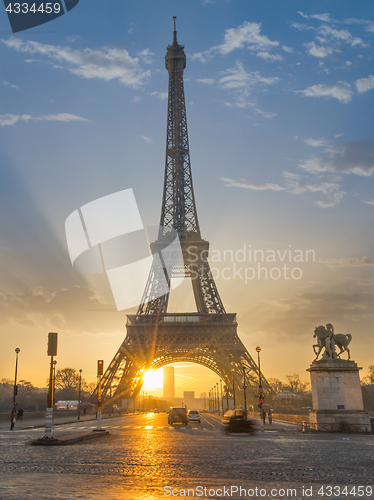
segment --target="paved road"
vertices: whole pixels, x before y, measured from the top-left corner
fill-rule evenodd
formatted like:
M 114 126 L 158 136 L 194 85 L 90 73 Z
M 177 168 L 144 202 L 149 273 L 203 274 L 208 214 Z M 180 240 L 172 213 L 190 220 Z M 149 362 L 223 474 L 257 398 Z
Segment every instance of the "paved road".
M 168 426 L 166 414 L 147 414 L 118 417 L 104 421 L 104 425 L 111 432 L 109 436 L 69 446 L 53 447 L 31 447 L 29 441 L 42 435 L 42 429 L 17 430 L 12 433 L 7 429 L 0 429 L 0 500 L 52 500 L 72 499 L 113 500 L 183 498 L 191 498 L 193 493 L 200 498 L 288 498 L 321 500 L 328 498 L 359 498 L 357 486 L 374 485 L 374 435 L 308 434 L 296 433 L 295 426 L 288 424 L 274 424 L 253 436 L 223 434 L 221 421 L 211 416 L 204 415 L 201 424 L 193 423 L 186 426 Z M 54 431 L 55 437 L 94 428 L 94 422 L 81 422 L 57 426 Z M 240 486 L 246 489 L 247 496 L 239 496 L 234 489 Z M 360 490 L 360 498 L 370 498 L 369 490 Z M 312 489 L 310 497 L 303 495 L 302 486 Z M 339 485 L 340 491 L 327 489 Z

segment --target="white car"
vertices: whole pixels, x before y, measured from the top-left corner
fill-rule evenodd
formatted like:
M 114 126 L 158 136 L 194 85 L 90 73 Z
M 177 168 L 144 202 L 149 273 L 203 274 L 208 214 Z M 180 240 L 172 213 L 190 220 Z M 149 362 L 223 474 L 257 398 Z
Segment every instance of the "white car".
M 194 421 L 200 423 L 201 421 L 201 419 L 199 411 L 195 410 L 189 410 L 187 417 L 189 421 Z

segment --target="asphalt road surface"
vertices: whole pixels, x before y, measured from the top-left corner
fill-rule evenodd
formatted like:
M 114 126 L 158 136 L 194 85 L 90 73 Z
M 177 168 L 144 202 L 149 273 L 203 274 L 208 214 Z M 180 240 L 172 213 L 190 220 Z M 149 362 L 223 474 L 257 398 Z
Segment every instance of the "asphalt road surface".
M 226 434 L 219 419 L 203 413 L 201 423 L 168 426 L 166 413 L 155 414 L 121 416 L 103 421 L 103 427 L 110 431 L 109 436 L 67 446 L 51 447 L 35 447 L 30 445 L 31 441 L 43 435 L 43 429 L 18 429 L 12 432 L 3 424 L 0 429 L 0 500 L 52 500 L 73 499 L 112 500 L 212 498 L 217 499 L 261 498 L 278 499 L 284 498 L 321 500 L 328 499 L 374 498 L 370 487 L 374 487 L 374 435 L 316 434 L 305 434 L 297 431 L 295 425 L 274 423 L 254 435 Z M 90 430 L 96 426 L 91 420 L 56 426 L 53 433 L 56 437 Z

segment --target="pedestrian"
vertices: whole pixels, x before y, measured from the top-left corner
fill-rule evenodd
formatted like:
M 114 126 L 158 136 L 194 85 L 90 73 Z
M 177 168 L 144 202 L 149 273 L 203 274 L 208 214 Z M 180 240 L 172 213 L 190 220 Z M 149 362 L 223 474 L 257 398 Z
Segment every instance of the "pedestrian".
M 265 425 L 266 417 L 266 413 L 263 409 L 262 412 L 261 417 L 263 421 L 263 425 Z
M 15 421 L 15 411 L 13 408 L 10 415 L 11 423 L 10 431 L 11 430 L 13 430 Z
M 268 418 L 269 424 L 272 424 L 272 414 L 271 409 L 269 409 L 268 414 Z
M 86 406 L 85 408 L 84 406 L 83 411 L 84 417 L 86 414 Z

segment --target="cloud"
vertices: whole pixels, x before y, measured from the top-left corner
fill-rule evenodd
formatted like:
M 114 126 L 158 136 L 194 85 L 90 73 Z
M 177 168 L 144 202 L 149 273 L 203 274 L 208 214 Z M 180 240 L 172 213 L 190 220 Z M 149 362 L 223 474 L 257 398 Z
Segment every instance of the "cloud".
M 96 78 L 108 81 L 116 79 L 125 85 L 137 88 L 143 85 L 146 80 L 150 77 L 150 70 L 144 71 L 139 65 L 139 60 L 130 56 L 127 50 L 119 48 L 113 48 L 105 47 L 99 50 L 95 50 L 88 48 L 81 50 L 73 49 L 67 46 L 65 47 L 43 44 L 39 42 L 31 41 L 23 41 L 18 38 L 12 37 L 7 40 L 1 40 L 7 47 L 22 53 L 38 54 L 44 56 L 53 61 L 58 63 L 59 67 L 67 70 L 74 74 L 83 78 Z
M 315 28 L 306 24 L 302 23 L 292 23 L 291 26 L 300 31 L 309 30 L 314 30 Z
M 308 48 L 308 53 L 314 57 L 323 58 L 327 57 L 333 54 L 334 50 L 330 47 L 317 46 L 315 42 L 307 43 L 303 45 Z
M 143 135 L 141 135 L 141 137 L 145 142 L 150 143 L 154 142 L 151 138 Z
M 267 51 L 262 51 L 264 52 L 259 52 L 257 53 L 257 57 L 259 57 L 265 60 L 271 61 L 273 62 L 283 60 L 283 58 L 281 55 L 277 55 L 271 54 Z
M 149 48 L 147 48 L 142 51 L 137 52 L 137 54 L 142 60 L 145 64 L 151 64 L 153 61 L 152 56 L 156 55 L 152 52 L 151 52 Z
M 13 125 L 19 121 L 58 121 L 62 122 L 81 121 L 89 121 L 88 119 L 78 116 L 67 113 L 60 113 L 55 115 L 34 116 L 23 114 L 25 115 L 18 115 L 10 114 L 0 115 L 0 126 L 3 127 L 7 125 Z
M 249 189 L 259 191 L 268 190 L 277 191 L 281 191 L 285 189 L 277 184 L 269 183 L 257 184 L 251 183 L 245 180 L 246 179 L 237 180 L 229 178 L 220 178 L 224 182 L 226 186 L 231 187 L 235 187 Z
M 359 258 L 344 258 L 336 259 L 318 258 L 317 262 L 325 265 L 331 268 L 350 267 L 365 267 L 370 266 L 370 267 L 374 266 L 374 260 L 366 256 Z
M 363 201 L 363 203 L 371 205 L 374 205 L 374 200 L 370 200 L 372 201 Z
M 265 112 L 262 110 L 258 108 L 256 108 L 255 111 L 256 113 L 261 115 L 268 119 L 274 118 L 274 117 L 278 116 L 278 113 L 271 113 Z
M 312 183 L 303 181 L 300 175 L 289 172 L 283 172 L 286 184 L 283 186 L 273 183 L 251 183 L 244 179 L 237 180 L 230 178 L 223 178 L 219 179 L 228 187 L 232 187 L 255 190 L 256 191 L 263 191 L 267 190 L 276 191 L 286 191 L 291 194 L 298 195 L 308 192 L 315 194 L 325 195 L 314 203 L 321 208 L 328 208 L 337 205 L 346 193 L 340 190 L 339 184 L 331 182 L 324 181 L 317 183 Z
M 294 176 L 286 175 L 286 188 L 289 193 L 296 194 L 301 194 L 307 192 L 316 193 L 326 195 L 321 199 L 314 202 L 321 208 L 329 208 L 338 204 L 346 193 L 340 190 L 340 185 L 332 182 L 321 182 L 314 184 L 300 180 L 300 176 Z
M 359 93 L 363 93 L 374 88 L 374 76 L 372 75 L 371 75 L 367 78 L 358 79 L 355 83 L 357 90 Z
M 19 86 L 14 84 L 10 84 L 8 81 L 4 81 L 3 84 L 5 87 L 9 87 L 10 86 L 12 88 L 18 89 L 19 87 Z
M 314 139 L 310 138 L 303 141 L 305 142 L 305 143 L 313 147 L 325 147 L 329 144 L 327 140 L 327 139 L 322 138 L 318 139 Z
M 322 25 L 318 30 L 319 34 L 325 37 L 329 37 L 334 40 L 347 42 L 352 47 L 358 46 L 367 47 L 361 38 L 353 37 L 351 33 L 347 30 L 338 30 L 334 29 L 326 25 Z
M 343 173 L 348 174 L 355 174 L 361 176 L 371 176 L 374 171 L 374 141 L 370 140 L 338 145 L 329 148 L 327 154 L 321 157 L 316 157 L 305 161 L 299 164 L 300 167 L 309 172 L 315 173 L 318 172 L 334 172 L 339 174 Z
M 36 328 L 44 328 L 59 329 L 59 331 L 100 333 L 118 331 L 122 329 L 120 316 L 111 312 L 116 312 L 114 307 L 106 305 L 92 288 L 88 286 L 83 287 L 75 286 L 68 289 L 59 289 L 47 297 L 41 287 L 34 290 L 30 289 L 18 294 L 10 294 L 0 293 L 0 324 L 27 324 Z
M 261 328 L 271 329 L 284 337 L 294 338 L 297 331 L 297 337 L 304 339 L 303 343 L 308 342 L 304 336 L 308 332 L 310 345 L 312 345 L 314 328 L 319 325 L 329 323 L 334 325 L 336 333 L 354 333 L 354 327 L 366 320 L 367 326 L 367 333 L 362 332 L 361 337 L 366 337 L 366 341 L 370 340 L 372 333 L 371 325 L 374 317 L 372 304 L 374 300 L 374 295 L 370 293 L 362 293 L 355 291 L 348 293 L 337 293 L 327 290 L 328 291 L 306 293 L 290 297 L 264 301 L 264 307 L 258 309 L 255 314 L 261 318 Z M 312 357 L 313 352 L 310 347 Z
M 149 95 L 158 99 L 163 100 L 168 98 L 168 93 L 166 92 L 153 92 Z
M 211 85 L 215 83 L 215 80 L 212 78 L 204 78 L 202 79 L 198 79 L 196 80 L 197 82 L 209 85 Z
M 328 13 L 321 14 L 307 15 L 300 11 L 299 10 L 298 14 L 307 19 L 310 18 L 319 20 L 325 22 L 332 22 L 332 19 L 330 18 L 330 14 Z
M 351 100 L 353 93 L 350 89 L 350 85 L 344 82 L 340 82 L 334 85 L 320 84 L 314 85 L 305 89 L 300 91 L 296 91 L 296 93 L 299 93 L 307 97 L 332 97 L 338 99 L 340 102 L 347 103 Z
M 218 54 L 226 55 L 237 49 L 240 49 L 245 47 L 253 51 L 257 51 L 268 50 L 279 45 L 279 41 L 272 41 L 265 35 L 260 35 L 261 27 L 261 23 L 246 22 L 236 28 L 226 29 L 224 37 L 224 43 L 220 45 L 211 47 L 211 48 L 203 52 L 196 53 L 191 56 L 192 59 L 198 59 L 203 62 L 211 58 L 215 54 L 220 53 Z
M 235 66 L 226 70 L 224 73 L 227 75 L 219 80 L 219 84 L 224 88 L 229 89 L 235 89 L 248 87 L 252 87 L 258 84 L 267 86 L 276 84 L 280 79 L 277 77 L 263 77 L 258 71 L 247 73 L 241 61 L 237 60 Z

